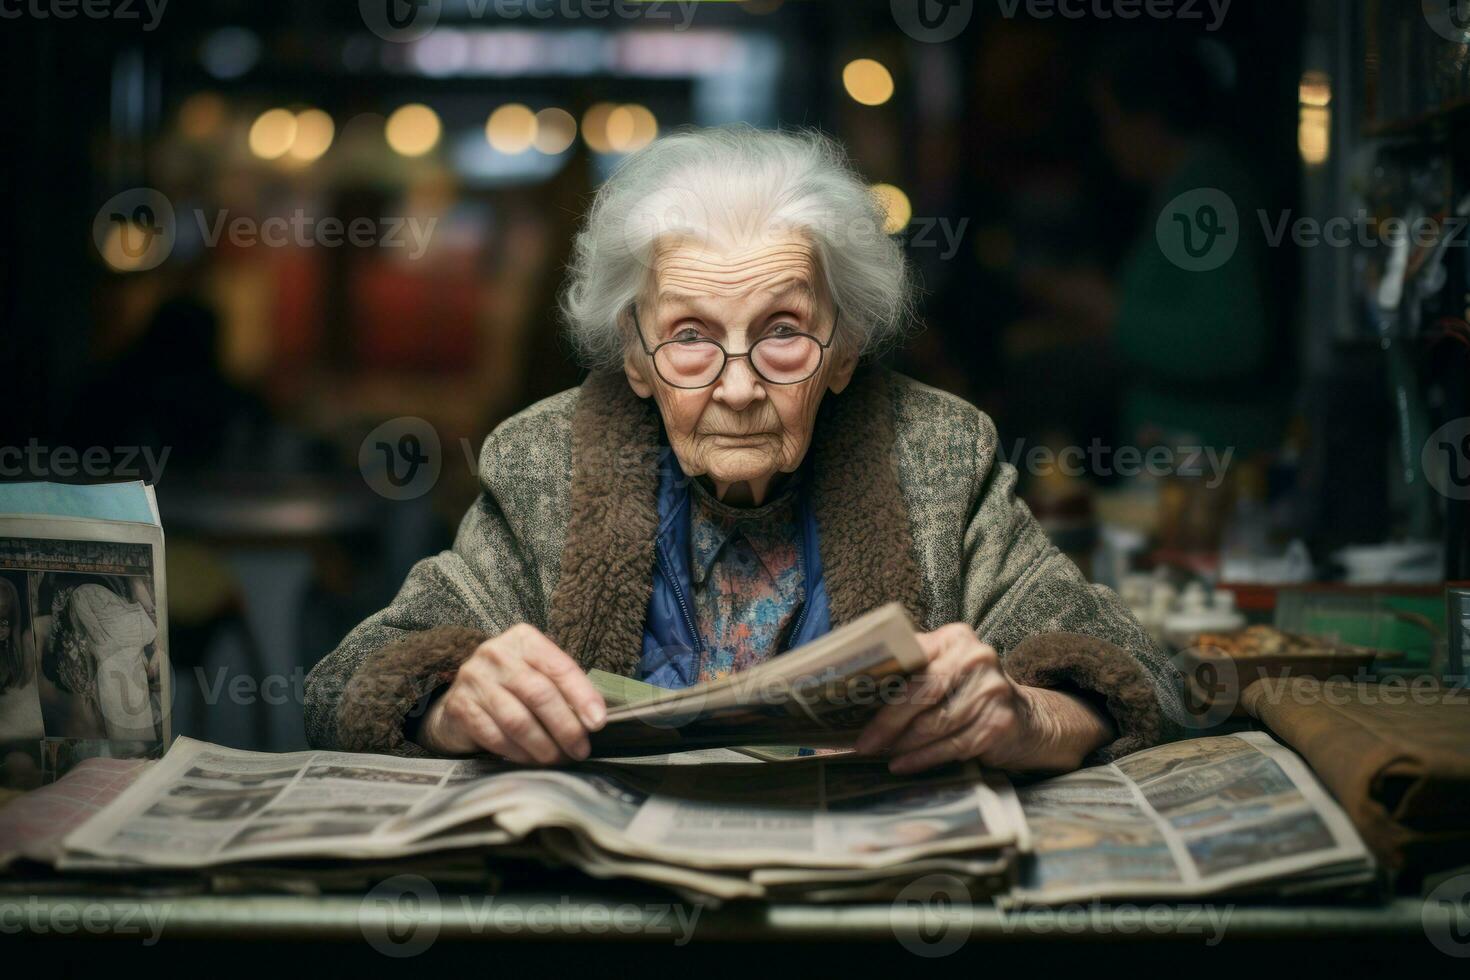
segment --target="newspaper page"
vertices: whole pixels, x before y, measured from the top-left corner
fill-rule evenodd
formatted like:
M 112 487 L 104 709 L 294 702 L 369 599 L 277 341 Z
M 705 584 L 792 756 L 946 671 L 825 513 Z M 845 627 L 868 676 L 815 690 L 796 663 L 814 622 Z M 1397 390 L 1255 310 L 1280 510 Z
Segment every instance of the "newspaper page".
M 813 759 L 767 764 L 649 766 L 592 764 L 556 770 L 526 769 L 488 760 L 427 760 L 319 751 L 276 754 L 245 752 L 180 738 L 164 759 L 107 807 L 68 837 L 62 867 L 116 866 L 191 867 L 283 857 L 385 857 L 456 846 L 509 842 L 549 827 L 567 827 L 609 853 L 712 869 L 756 866 L 877 867 L 937 854 L 1012 845 L 1025 837 L 1018 802 L 1004 777 L 982 774 L 972 766 L 958 766 L 917 777 L 893 777 L 882 763 Z
M 615 688 L 615 699 L 635 699 L 609 708 L 606 725 L 591 736 L 593 754 L 600 757 L 654 753 L 691 749 L 766 744 L 812 746 L 845 745 L 879 707 L 904 695 L 907 675 L 923 667 L 928 661 L 915 639 L 914 628 L 900 604 L 888 603 L 810 643 L 742 672 L 681 690 L 662 690 L 646 698 L 629 683 Z
M 1026 836 L 1008 780 L 966 764 L 912 777 L 894 777 L 883 762 L 813 759 L 758 766 L 687 767 L 652 770 L 645 767 L 584 767 L 576 770 L 524 771 L 513 776 L 526 788 L 503 802 L 496 822 L 519 835 L 551 825 L 575 829 L 606 851 L 706 869 L 788 866 L 814 868 L 882 867 L 937 854 L 979 850 L 1015 844 Z
M 1347 818 L 1297 755 L 1258 731 L 1169 743 L 1131 755 L 1109 765 L 1079 771 L 1018 788 L 1017 793 L 1033 836 L 1033 855 L 1015 895 L 1019 900 L 1040 903 L 1123 897 L 1198 895 L 1323 869 L 1350 869 L 1365 877 L 1373 861 Z
M 19 859 L 48 863 L 54 862 L 62 854 L 64 837 L 118 797 L 155 762 L 143 759 L 91 758 L 82 761 L 59 781 L 22 795 L 0 809 L 0 871 Z
M 104 810 L 67 837 L 62 867 L 97 867 L 97 858 L 155 867 L 198 867 L 241 860 L 270 858 L 395 856 L 419 851 L 507 840 L 499 829 L 433 836 L 435 827 L 419 826 L 409 816 L 415 807 L 434 803 L 484 775 L 476 761 L 415 759 L 321 751 L 274 754 L 228 749 L 181 736 L 163 759 Z

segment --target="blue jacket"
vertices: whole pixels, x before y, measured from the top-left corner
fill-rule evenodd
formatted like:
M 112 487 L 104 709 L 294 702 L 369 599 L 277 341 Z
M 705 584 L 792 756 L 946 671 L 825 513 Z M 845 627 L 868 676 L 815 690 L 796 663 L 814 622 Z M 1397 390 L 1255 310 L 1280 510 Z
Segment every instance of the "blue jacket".
M 663 447 L 660 457 L 657 508 L 659 523 L 656 537 L 652 592 L 647 610 L 640 662 L 635 677 L 665 688 L 684 688 L 696 683 L 703 643 L 695 623 L 690 560 L 690 485 L 670 447 Z M 808 497 L 809 479 L 802 478 L 798 511 L 803 540 L 798 555 L 804 571 L 804 603 L 778 649 L 778 653 L 799 646 L 830 631 L 830 613 L 818 542 L 818 530 Z

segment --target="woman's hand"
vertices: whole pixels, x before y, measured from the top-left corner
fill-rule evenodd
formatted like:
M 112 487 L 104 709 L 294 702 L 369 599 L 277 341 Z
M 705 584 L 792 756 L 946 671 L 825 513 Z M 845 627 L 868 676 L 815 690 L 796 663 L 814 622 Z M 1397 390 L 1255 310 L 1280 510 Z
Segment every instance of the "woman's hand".
M 432 704 L 419 731 L 419 742 L 433 754 L 460 755 L 486 751 L 518 763 L 547 765 L 586 758 L 589 753 L 588 733 L 600 729 L 606 720 L 606 704 L 577 663 L 537 629 L 527 624 L 519 624 L 481 644 L 461 666 L 449 689 Z
M 1114 738 L 1109 720 L 1083 701 L 1060 691 L 1016 685 L 1002 670 L 998 654 L 965 624 L 955 623 L 915 637 L 930 660 L 927 669 L 912 676 L 905 701 L 883 706 L 861 733 L 855 747 L 864 754 L 890 753 L 892 773 L 909 774 L 957 760 L 975 760 L 989 766 L 1017 771 L 1069 771 L 1078 767 L 1085 755 Z

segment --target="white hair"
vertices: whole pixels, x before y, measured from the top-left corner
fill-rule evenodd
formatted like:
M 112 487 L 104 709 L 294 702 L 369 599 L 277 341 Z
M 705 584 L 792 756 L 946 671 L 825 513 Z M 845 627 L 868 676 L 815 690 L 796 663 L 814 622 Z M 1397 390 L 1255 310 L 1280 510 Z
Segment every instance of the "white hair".
M 911 319 L 911 278 L 899 242 L 884 233 L 885 214 L 877 198 L 850 165 L 843 149 L 830 138 L 814 131 L 774 132 L 743 125 L 674 132 L 629 156 L 597 192 L 585 224 L 576 237 L 561 308 L 573 344 L 584 362 L 597 369 L 621 364 L 628 333 L 625 312 L 648 287 L 656 248 L 663 242 L 691 239 L 721 247 L 745 248 L 797 232 L 806 237 L 816 253 L 821 284 L 840 312 L 835 339 L 845 351 L 867 354 L 897 340 Z

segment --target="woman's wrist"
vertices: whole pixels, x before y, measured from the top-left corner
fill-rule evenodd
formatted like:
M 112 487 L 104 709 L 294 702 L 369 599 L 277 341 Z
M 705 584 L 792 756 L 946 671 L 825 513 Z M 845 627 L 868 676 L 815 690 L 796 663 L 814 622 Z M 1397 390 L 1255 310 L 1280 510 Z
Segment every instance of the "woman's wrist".
M 1015 769 L 1044 771 L 1070 771 L 1079 767 L 1087 756 L 1114 739 L 1115 734 L 1111 720 L 1106 714 L 1080 697 L 1055 689 L 1016 685 L 1029 717 L 1032 746 Z

